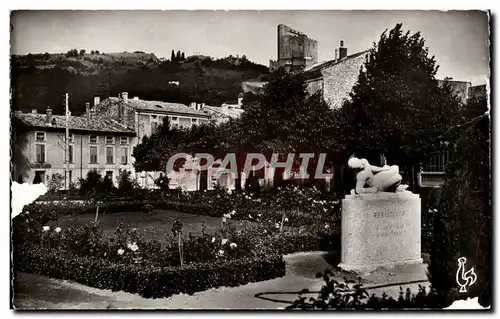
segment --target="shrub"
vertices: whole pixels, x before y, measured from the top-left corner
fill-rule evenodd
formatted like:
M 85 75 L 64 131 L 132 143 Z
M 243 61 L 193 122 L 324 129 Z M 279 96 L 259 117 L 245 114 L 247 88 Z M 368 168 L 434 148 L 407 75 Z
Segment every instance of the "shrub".
M 316 278 L 323 278 L 325 283 L 318 294 L 317 298 L 312 297 L 307 300 L 301 294 L 310 292 L 306 289 L 302 290 L 299 294 L 299 298 L 291 305 L 285 309 L 314 309 L 359 310 L 375 309 L 380 310 L 409 309 L 413 308 L 422 309 L 441 309 L 450 306 L 457 296 L 452 294 L 444 296 L 437 294 L 434 290 L 428 293 L 424 287 L 420 286 L 417 294 L 412 294 L 409 288 L 405 293 L 400 286 L 400 295 L 397 300 L 384 293 L 379 298 L 373 294 L 370 296 L 368 292 L 363 286 L 360 281 L 349 280 L 344 277 L 344 283 L 340 282 L 330 277 L 330 270 L 327 269 L 324 273 L 317 273 Z
M 127 170 L 121 170 L 118 177 L 118 190 L 121 195 L 131 195 L 139 186 L 137 182 L 132 176 L 132 172 Z
M 173 267 L 165 267 L 132 263 L 124 264 L 118 264 L 104 259 L 87 256 L 79 256 L 57 249 L 34 246 L 28 246 L 23 249 L 15 252 L 14 265 L 15 270 L 67 280 L 72 280 L 96 288 L 136 293 L 146 298 L 164 298 L 176 294 L 183 293 L 192 294 L 196 292 L 222 286 L 227 286 L 231 287 L 257 281 L 268 280 L 285 275 L 285 263 L 281 255 L 274 255 L 244 258 L 235 260 L 223 260 L 207 263 L 196 263 Z
M 50 179 L 48 183 L 48 190 L 51 192 L 55 192 L 62 188 L 64 183 L 64 178 L 61 174 L 57 173 L 53 174 L 52 174 Z

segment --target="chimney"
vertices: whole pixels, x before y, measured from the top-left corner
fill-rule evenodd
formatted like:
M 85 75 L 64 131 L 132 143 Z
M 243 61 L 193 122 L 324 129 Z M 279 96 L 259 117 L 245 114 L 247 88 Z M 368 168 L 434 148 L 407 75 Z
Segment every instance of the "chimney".
M 128 99 L 128 92 L 123 92 L 122 95 L 123 100 L 127 101 Z
M 46 123 L 48 124 L 52 124 L 52 110 L 51 108 L 47 108 L 46 113 Z
M 139 97 L 138 96 L 134 96 L 133 99 L 134 100 L 139 100 Z
M 98 105 L 100 102 L 100 97 L 99 96 L 95 96 L 94 99 L 94 106 Z
M 207 104 L 203 103 L 202 103 L 200 109 L 201 111 L 205 106 Z
M 242 107 L 242 103 L 243 99 L 244 98 L 240 97 L 238 99 L 238 107 L 241 108 Z
M 335 55 L 334 60 L 337 61 L 338 59 L 338 49 L 335 49 Z
M 90 103 L 88 102 L 86 102 L 86 113 L 87 119 L 89 122 L 90 118 Z
M 190 105 L 190 106 L 192 109 L 196 109 L 196 103 L 194 102 L 193 101 Z
M 347 48 L 344 47 L 344 42 L 342 39 L 340 42 L 339 55 L 339 59 L 342 59 L 346 57 L 347 55 Z
M 37 109 L 32 109 L 31 113 L 33 114 L 37 114 Z

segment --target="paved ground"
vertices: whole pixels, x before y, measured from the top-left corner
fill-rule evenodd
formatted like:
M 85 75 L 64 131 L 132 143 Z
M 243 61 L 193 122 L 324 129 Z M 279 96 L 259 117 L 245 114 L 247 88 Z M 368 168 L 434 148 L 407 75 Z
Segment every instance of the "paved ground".
M 223 287 L 200 292 L 193 295 L 176 295 L 169 298 L 157 299 L 145 299 L 135 294 L 97 289 L 71 282 L 34 275 L 21 273 L 16 275 L 15 286 L 14 306 L 19 309 L 192 309 L 275 309 L 284 307 L 297 298 L 296 292 L 306 288 L 312 291 L 319 290 L 322 285 L 322 280 L 314 278 L 316 273 L 332 267 L 328 262 L 332 263 L 332 255 L 322 252 L 310 252 L 293 254 L 285 256 L 287 267 L 286 275 L 281 278 L 239 286 L 231 288 Z M 413 281 L 426 279 L 426 264 L 397 267 L 391 270 L 378 270 L 370 274 L 362 274 L 364 287 L 368 287 L 383 284 Z M 399 286 L 369 290 L 370 293 L 380 294 L 384 291 L 395 298 L 399 296 Z M 409 287 L 416 292 L 419 284 L 404 285 L 404 289 Z M 267 298 L 284 301 L 280 302 L 266 300 L 261 298 Z M 341 279 L 345 274 L 339 273 L 337 279 Z M 260 293 L 265 293 L 258 298 L 254 296 Z

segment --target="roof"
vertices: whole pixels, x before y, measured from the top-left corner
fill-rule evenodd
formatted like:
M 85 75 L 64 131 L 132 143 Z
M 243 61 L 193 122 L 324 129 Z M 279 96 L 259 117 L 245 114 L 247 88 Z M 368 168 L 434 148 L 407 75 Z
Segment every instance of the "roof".
M 128 99 L 125 101 L 117 97 L 109 97 L 109 100 L 113 103 L 117 103 L 121 102 L 137 110 L 142 110 L 158 112 L 165 112 L 183 114 L 194 115 L 204 117 L 208 116 L 200 111 L 198 111 L 184 104 L 178 103 L 167 102 L 159 101 L 153 101 L 138 99 Z
M 225 107 L 213 106 L 205 106 L 202 110 L 204 113 L 209 114 L 215 118 L 219 122 L 227 120 L 231 118 L 238 118 L 243 112 L 243 110 L 239 108 L 238 109 Z
M 366 54 L 371 50 L 365 50 L 351 55 L 349 55 L 342 59 L 332 60 L 327 61 L 314 64 L 309 68 L 305 70 L 306 78 L 310 79 L 321 76 L 321 70 L 332 66 L 335 65 L 343 63 L 351 59 L 353 59 Z
M 118 133 L 126 135 L 135 135 L 135 130 L 127 128 L 123 125 L 112 119 L 105 117 L 90 117 L 90 122 L 86 116 L 69 116 L 69 129 L 72 130 L 86 132 L 114 133 Z M 54 124 L 46 122 L 47 114 L 19 113 L 13 113 L 13 118 L 17 119 L 27 126 L 35 128 L 42 128 L 54 130 L 66 130 L 66 116 L 62 115 L 52 115 L 52 118 L 55 123 Z

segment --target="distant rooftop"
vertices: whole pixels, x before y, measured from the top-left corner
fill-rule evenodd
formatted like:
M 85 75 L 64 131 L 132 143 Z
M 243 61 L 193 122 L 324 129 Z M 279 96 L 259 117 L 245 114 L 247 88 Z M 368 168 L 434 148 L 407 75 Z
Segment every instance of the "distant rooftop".
M 128 98 L 127 101 L 117 97 L 109 97 L 109 100 L 113 103 L 124 103 L 137 110 L 141 110 L 158 112 L 158 111 L 174 113 L 183 114 L 195 115 L 204 117 L 208 116 L 204 113 L 194 109 L 184 104 L 178 103 L 158 101 L 152 101 L 132 98 Z
M 96 116 L 91 116 L 90 119 L 85 116 L 69 116 L 69 129 L 85 132 L 108 133 L 118 133 L 126 135 L 135 135 L 134 129 L 129 129 L 116 121 L 109 118 Z M 13 112 L 13 118 L 18 120 L 23 124 L 29 127 L 36 128 L 41 128 L 55 130 L 64 130 L 66 127 L 66 116 L 62 115 L 52 115 L 52 121 L 47 123 L 47 114 L 40 114 Z

